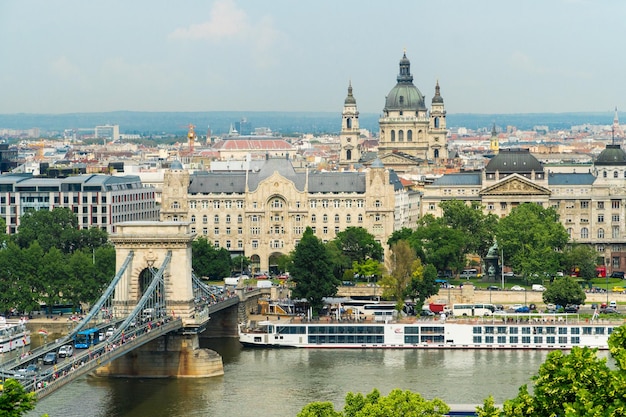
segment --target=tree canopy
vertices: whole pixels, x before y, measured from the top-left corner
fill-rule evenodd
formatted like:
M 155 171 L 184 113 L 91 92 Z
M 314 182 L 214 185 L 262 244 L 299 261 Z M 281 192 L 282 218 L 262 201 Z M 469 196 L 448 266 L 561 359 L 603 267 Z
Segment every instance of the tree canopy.
M 569 237 L 564 227 L 559 221 L 559 216 L 553 208 L 545 208 L 535 203 L 525 203 L 513 208 L 509 215 L 501 219 L 497 225 L 496 232 L 497 241 L 504 253 L 504 257 L 508 265 L 515 271 L 526 276 L 546 273 L 554 275 L 561 266 L 561 256 L 560 252 L 565 246 L 568 241 Z
M 473 201 L 468 205 L 465 201 L 459 200 L 448 200 L 439 204 L 443 212 L 442 219 L 444 224 L 453 229 L 465 233 L 465 244 L 462 251 L 464 255 L 471 254 L 476 254 L 483 258 L 487 255 L 488 250 L 493 243 L 496 228 L 498 221 L 498 217 L 492 213 L 485 214 L 483 206 L 478 201 Z
M 221 279 L 231 275 L 232 266 L 232 260 L 229 251 L 224 248 L 216 249 L 213 245 L 209 243 L 206 237 L 202 236 L 192 242 L 192 267 L 196 275 L 203 277 L 208 277 L 212 279 Z
M 13 379 L 8 379 L 4 381 L 2 391 L 0 395 L 0 416 L 5 417 L 18 417 L 23 415 L 27 412 L 33 410 L 37 401 L 35 392 L 27 393 L 19 382 Z
M 555 279 L 554 282 L 549 285 L 543 293 L 542 296 L 544 302 L 562 306 L 583 304 L 586 298 L 586 295 L 581 286 L 576 279 L 568 276 Z
M 384 250 L 380 243 L 375 240 L 374 236 L 365 229 L 361 227 L 348 227 L 343 231 L 339 232 L 333 240 L 328 243 L 329 251 L 330 249 L 334 268 L 335 276 L 340 279 L 343 277 L 344 271 L 349 270 L 352 266 L 354 262 L 362 263 L 369 259 L 378 261 L 382 261 L 384 254 Z
M 319 312 L 324 305 L 323 298 L 336 295 L 340 280 L 333 275 L 330 257 L 326 247 L 323 242 L 314 235 L 311 228 L 307 227 L 298 245 L 293 251 L 291 256 L 293 263 L 291 271 L 291 278 L 295 285 L 292 291 L 292 297 L 307 299 L 315 314 Z

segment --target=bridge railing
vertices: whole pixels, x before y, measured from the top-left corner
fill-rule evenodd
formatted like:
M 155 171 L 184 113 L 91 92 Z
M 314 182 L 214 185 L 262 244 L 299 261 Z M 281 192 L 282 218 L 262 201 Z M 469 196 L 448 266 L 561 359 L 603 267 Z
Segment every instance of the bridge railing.
M 104 342 L 87 351 L 81 353 L 74 358 L 74 360 L 57 369 L 54 373 L 44 376 L 40 376 L 39 380 L 35 380 L 31 383 L 25 385 L 26 391 L 36 391 L 38 399 L 46 396 L 65 385 L 73 381 L 77 378 L 98 368 L 124 355 L 130 351 L 170 332 L 182 328 L 182 319 L 173 319 L 161 324 L 150 327 L 144 326 L 137 329 L 136 333 L 132 333 L 119 344 Z

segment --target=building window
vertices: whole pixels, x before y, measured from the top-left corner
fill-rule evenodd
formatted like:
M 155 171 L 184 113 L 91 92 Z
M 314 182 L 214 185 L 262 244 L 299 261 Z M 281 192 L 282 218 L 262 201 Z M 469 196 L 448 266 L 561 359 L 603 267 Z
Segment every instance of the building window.
M 346 216 L 346 223 L 351 223 L 351 216 L 352 215 L 348 214 Z
M 255 215 L 252 215 L 251 217 L 251 221 L 254 222 L 258 222 L 259 220 L 259 216 Z
M 429 203 L 428 210 L 430 211 L 434 211 L 435 209 L 435 203 Z
M 620 207 L 620 200 L 612 200 L 611 203 L 612 208 L 615 209 L 619 209 Z
M 226 248 L 229 249 L 231 248 L 231 242 L 232 241 L 228 240 L 226 242 Z
M 489 203 L 488 205 L 487 203 L 487 210 L 494 210 L 494 205 L 493 203 Z
M 202 231 L 203 235 L 206 235 L 204 236 L 208 235 L 208 228 L 204 227 Z
M 619 226 L 613 226 L 612 229 L 612 238 L 615 239 L 619 238 L 620 236 L 620 230 Z
M 314 223 L 316 222 L 316 216 L 317 215 L 313 214 L 311 216 L 311 222 Z
M 322 207 L 324 208 L 328 208 L 328 200 L 324 200 L 326 199 L 322 200 Z
M 618 171 L 614 171 L 613 174 L 613 178 L 618 178 Z
M 335 214 L 334 218 L 335 222 L 335 223 L 339 223 L 340 222 L 340 218 L 339 214 Z
M 395 130 L 391 130 L 391 142 L 395 142 Z
M 612 217 L 612 222 L 619 222 L 620 220 L 620 215 L 618 214 L 613 214 Z
M 256 201 L 255 201 L 252 203 L 253 209 L 257 209 L 259 207 L 257 207 L 258 205 Z
M 231 209 L 232 207 L 232 201 L 228 200 L 226 200 L 225 203 L 225 208 L 227 209 Z
M 500 209 L 502 210 L 506 210 L 507 208 L 507 203 L 505 202 L 501 202 L 500 205 Z
M 333 204 L 334 208 L 340 208 L 340 200 L 336 199 L 334 201 L 333 199 Z
M 203 200 L 201 203 L 202 210 L 203 209 L 207 209 L 208 207 L 208 202 L 207 200 Z
M 208 217 L 207 215 L 203 215 L 202 219 L 202 223 L 205 224 L 209 223 L 208 222 Z
M 584 239 L 588 239 L 589 235 L 588 228 L 584 227 L 582 228 L 581 229 L 581 238 Z
M 323 228 L 323 234 L 328 234 L 328 228 L 329 227 L 325 226 Z
M 243 247 L 243 242 L 242 240 L 238 240 L 237 243 L 237 247 L 238 249 L 242 249 Z
M 214 215 L 214 224 L 219 224 L 219 215 Z
M 328 216 L 329 215 L 325 214 L 323 216 L 323 223 L 327 223 L 328 221 Z
M 572 228 L 568 228 L 567 230 L 568 236 L 571 240 L 572 237 L 573 228 L 572 230 Z
M 589 201 L 581 201 L 580 204 L 580 208 L 583 209 L 588 209 L 589 207 Z
M 243 222 L 242 217 L 242 216 L 240 213 L 237 217 L 237 223 L 240 224 Z
M 381 201 L 380 200 L 376 200 L 375 202 L 375 206 L 376 208 L 380 208 L 382 205 Z
M 219 209 L 220 207 L 220 201 L 218 200 L 214 200 L 213 203 L 213 208 L 215 209 Z
M 603 239 L 604 237 L 604 230 L 603 228 L 599 228 L 597 232 L 597 238 L 599 239 Z
M 243 202 L 242 200 L 238 200 L 236 203 L 236 205 L 238 209 L 242 209 L 243 207 Z
M 310 200 L 309 204 L 310 206 L 310 208 L 316 208 L 316 200 Z
M 231 222 L 231 217 L 230 215 L 226 215 L 225 222 L 228 224 L 232 223 Z
M 193 200 L 189 202 L 189 205 L 190 209 L 196 209 L 196 202 L 197 201 Z
M 615 268 L 619 268 L 620 266 L 620 257 L 612 257 L 612 267 Z
M 237 229 L 237 233 L 238 235 L 242 235 L 243 233 L 243 229 L 242 227 L 238 227 Z
M 272 200 L 271 205 L 272 208 L 278 209 L 283 207 L 283 201 L 277 198 Z
M 217 235 L 215 236 L 219 235 L 219 229 L 220 228 L 216 227 L 214 229 L 214 235 Z
M 257 249 L 259 246 L 259 241 L 257 240 L 252 240 L 251 243 L 251 245 L 253 249 Z
M 599 223 L 603 223 L 604 221 L 604 216 L 603 214 L 599 214 L 597 217 L 598 224 Z
M 378 222 L 381 220 L 381 215 L 378 213 L 376 213 L 374 217 L 375 221 Z
M 231 229 L 230 227 L 226 227 L 226 235 L 230 235 L 231 233 Z
M 196 221 L 196 216 L 194 215 L 192 215 L 191 218 L 190 217 L 192 223 L 195 223 Z
M 363 215 L 361 214 L 359 214 L 357 218 L 357 222 L 359 223 L 363 223 Z
M 363 208 L 364 206 L 364 200 L 359 199 L 358 201 L 357 199 L 357 208 Z
M 346 208 L 351 208 L 352 206 L 352 200 L 349 199 L 345 201 L 345 204 Z
M 597 208 L 600 209 L 604 209 L 604 202 L 602 201 L 598 201 L 597 204 Z
M 302 219 L 301 215 L 296 215 L 295 218 L 295 222 L 299 223 L 299 221 L 300 223 Z
M 412 141 L 412 130 L 407 130 L 407 141 L 410 142 Z

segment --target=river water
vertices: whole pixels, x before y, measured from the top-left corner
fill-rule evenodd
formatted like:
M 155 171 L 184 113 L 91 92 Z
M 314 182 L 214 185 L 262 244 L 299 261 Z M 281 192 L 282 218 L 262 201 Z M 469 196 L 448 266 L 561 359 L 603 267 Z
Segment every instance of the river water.
M 83 377 L 39 402 L 35 410 L 26 416 L 33 417 L 48 413 L 50 417 L 162 417 L 217 416 L 262 417 L 276 416 L 293 417 L 308 403 L 315 401 L 332 401 L 336 410 L 343 409 L 345 395 L 349 392 L 369 394 L 375 387 L 385 395 L 394 388 L 417 392 L 428 399 L 439 397 L 449 404 L 476 404 L 493 394 L 497 404 L 516 396 L 519 386 L 529 382 L 549 353 L 544 351 L 474 350 L 344 350 L 322 349 L 272 349 L 242 348 L 236 338 L 222 339 L 202 339 L 203 346 L 210 347 L 223 355 L 225 375 L 221 377 L 201 379 L 118 379 Z

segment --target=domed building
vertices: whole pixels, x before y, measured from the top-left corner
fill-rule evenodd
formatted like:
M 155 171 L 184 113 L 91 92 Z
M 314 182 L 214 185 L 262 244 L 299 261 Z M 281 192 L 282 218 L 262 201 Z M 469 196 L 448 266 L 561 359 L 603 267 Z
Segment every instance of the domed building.
M 523 203 L 531 202 L 555 209 L 572 242 L 586 244 L 595 248 L 599 258 L 603 259 L 608 271 L 626 271 L 626 154 L 619 145 L 611 144 L 602 151 L 592 166 L 582 166 L 574 168 L 569 172 L 551 172 L 526 149 L 502 149 L 493 157 L 482 171 L 448 174 L 438 178 L 432 184 L 424 186 L 420 216 L 431 214 L 437 217 L 442 215 L 440 203 L 448 200 L 459 199 L 467 202 L 478 201 L 487 213 L 492 213 L 500 217 L 508 215 L 512 209 Z
M 413 83 L 413 76 L 410 71 L 410 62 L 405 53 L 399 63 L 399 72 L 396 85 L 389 92 L 386 97 L 382 116 L 379 120 L 380 131 L 379 136 L 378 157 L 386 166 L 400 173 L 412 171 L 415 166 L 438 164 L 448 158 L 447 134 L 446 125 L 446 113 L 438 82 L 435 88 L 435 95 L 432 99 L 430 113 L 426 105 L 424 96 Z

